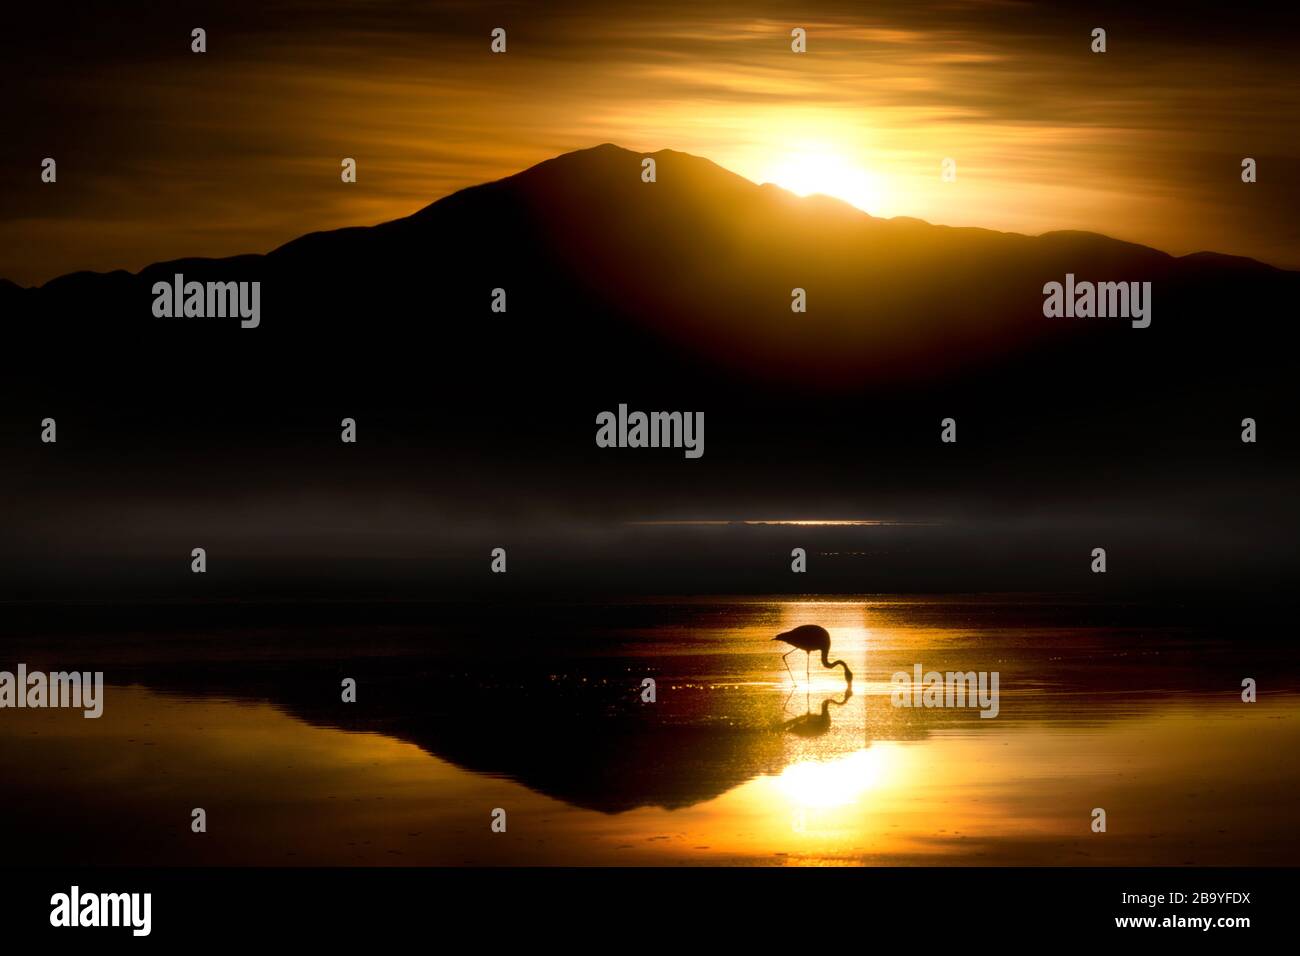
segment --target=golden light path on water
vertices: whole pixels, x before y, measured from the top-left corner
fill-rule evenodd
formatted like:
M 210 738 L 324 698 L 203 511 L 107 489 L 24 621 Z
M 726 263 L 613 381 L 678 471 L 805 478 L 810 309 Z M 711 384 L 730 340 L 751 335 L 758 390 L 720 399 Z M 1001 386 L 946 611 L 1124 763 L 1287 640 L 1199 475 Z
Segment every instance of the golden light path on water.
M 1103 696 L 1054 699 L 1002 652 L 1008 690 L 996 721 L 891 707 L 887 668 L 905 660 L 938 661 L 973 643 L 960 629 L 862 625 L 863 602 L 789 602 L 776 609 L 779 630 L 807 619 L 811 608 L 832 634 L 832 653 L 842 654 L 859 676 L 847 700 L 840 672 L 814 669 L 810 685 L 795 662 L 793 685 L 770 644 L 771 623 L 752 624 L 734 633 L 723 653 L 758 654 L 760 670 L 716 681 L 704 695 L 737 695 L 780 720 L 780 729 L 758 734 L 765 761 L 705 799 L 605 813 L 553 798 L 500 774 L 471 772 L 400 739 L 315 726 L 267 704 L 166 695 L 137 686 L 110 686 L 111 719 L 87 720 L 67 711 L 10 711 L 0 731 L 0 765 L 21 770 L 8 776 L 0 838 L 22 841 L 34 831 L 22 821 L 39 818 L 42 845 L 51 853 L 114 862 L 307 864 L 761 864 L 1283 864 L 1297 852 L 1293 797 L 1300 785 L 1297 762 L 1277 758 L 1300 745 L 1300 698 L 1279 694 L 1252 705 L 1199 699 L 1107 702 Z M 207 808 L 210 830 L 205 839 L 189 832 L 189 813 L 194 805 Z M 491 833 L 488 813 L 497 806 L 508 810 L 508 832 Z M 1110 825 L 1104 835 L 1089 829 L 1093 807 L 1105 807 Z M 690 773 L 726 779 L 727 766 L 702 763 Z M 891 662 L 868 671 L 867 647 Z M 555 746 L 582 747 L 582 741 L 557 740 Z

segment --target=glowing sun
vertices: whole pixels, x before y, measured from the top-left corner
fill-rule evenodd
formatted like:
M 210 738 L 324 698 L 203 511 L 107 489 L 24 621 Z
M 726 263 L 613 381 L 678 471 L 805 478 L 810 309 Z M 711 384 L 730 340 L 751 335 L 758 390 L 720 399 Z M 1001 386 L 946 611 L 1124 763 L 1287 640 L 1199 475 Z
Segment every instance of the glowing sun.
M 763 179 L 801 196 L 821 194 L 837 198 L 867 212 L 878 211 L 881 204 L 880 182 L 877 176 L 847 159 L 833 147 L 810 145 L 783 154 L 766 169 Z

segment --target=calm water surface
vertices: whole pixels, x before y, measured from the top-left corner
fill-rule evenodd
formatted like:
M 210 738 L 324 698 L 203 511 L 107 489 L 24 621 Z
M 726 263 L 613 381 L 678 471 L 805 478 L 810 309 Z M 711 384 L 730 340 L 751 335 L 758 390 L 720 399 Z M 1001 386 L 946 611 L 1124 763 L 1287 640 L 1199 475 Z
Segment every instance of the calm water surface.
M 103 719 L 55 710 L 0 711 L 0 837 L 11 850 L 43 861 L 92 863 L 803 865 L 890 864 L 1297 864 L 1300 815 L 1300 689 L 1286 648 L 1220 627 L 1162 624 L 1158 612 L 984 598 L 871 598 L 835 601 L 702 599 L 527 610 L 487 621 L 470 611 L 373 629 L 347 622 L 255 632 L 82 635 L 8 643 L 0 667 L 103 668 L 109 685 Z M 999 671 L 999 716 L 981 720 L 976 709 L 894 707 L 889 678 L 920 663 L 925 671 Z M 808 680 L 803 651 L 791 655 L 792 679 L 771 636 L 802 623 L 821 623 L 854 674 L 852 685 L 814 658 Z M 1243 677 L 1261 682 L 1258 703 L 1240 701 Z M 357 703 L 339 701 L 340 680 L 358 679 Z M 207 810 L 208 833 L 189 831 L 193 807 Z M 488 827 L 495 808 L 506 810 L 506 833 Z M 1107 813 L 1107 833 L 1090 830 L 1096 807 Z M 640 699 L 645 678 L 656 681 L 656 702 Z

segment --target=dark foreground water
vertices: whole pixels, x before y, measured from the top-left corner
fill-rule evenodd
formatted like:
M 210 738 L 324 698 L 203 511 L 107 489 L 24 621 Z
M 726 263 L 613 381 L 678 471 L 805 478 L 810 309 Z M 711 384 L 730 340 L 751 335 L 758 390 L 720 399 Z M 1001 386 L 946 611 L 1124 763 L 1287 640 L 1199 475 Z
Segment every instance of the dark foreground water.
M 1300 863 L 1300 683 L 1291 650 L 1264 629 L 1175 607 L 1110 606 L 1022 596 L 926 598 L 872 596 L 852 599 L 699 598 L 600 604 L 481 607 L 434 605 L 254 605 L 8 609 L 0 669 L 103 669 L 108 686 L 102 719 L 60 710 L 0 710 L 0 842 L 13 862 L 288 864 L 1031 864 L 1264 865 Z M 997 709 L 899 706 L 893 676 L 921 671 L 998 673 Z M 824 625 L 854 678 L 793 653 L 788 674 L 773 635 L 805 622 Z M 1245 677 L 1259 682 L 1258 703 L 1240 699 Z M 191 811 L 206 810 L 207 833 L 191 832 Z M 356 703 L 341 700 L 346 678 L 357 680 Z M 1105 810 L 1106 832 L 1092 830 L 1097 808 Z M 505 833 L 490 825 L 504 810 Z

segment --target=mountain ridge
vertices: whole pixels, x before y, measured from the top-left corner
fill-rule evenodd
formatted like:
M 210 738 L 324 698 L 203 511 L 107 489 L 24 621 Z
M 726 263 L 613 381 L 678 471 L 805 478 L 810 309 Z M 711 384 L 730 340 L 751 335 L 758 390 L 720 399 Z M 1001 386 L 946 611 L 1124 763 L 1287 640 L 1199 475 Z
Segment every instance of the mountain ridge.
M 1262 360 L 1245 338 L 1222 336 L 1223 316 L 1249 314 L 1257 331 L 1284 336 L 1279 305 L 1300 298 L 1300 275 L 1221 253 L 1181 257 L 1096 233 L 1060 230 L 1037 236 L 876 217 L 829 197 L 800 197 L 773 185 L 758 185 L 706 159 L 667 149 L 645 155 L 608 144 L 556 156 L 507 177 L 460 190 L 397 220 L 305 234 L 262 254 L 164 260 L 136 272 L 72 273 L 33 289 L 0 291 L 0 302 L 17 337 L 69 336 L 95 354 L 155 355 L 157 365 L 176 349 L 230 352 L 229 361 L 263 363 L 269 376 L 278 363 L 308 359 L 324 374 L 343 360 L 332 343 L 347 340 L 351 357 L 421 375 L 418 356 L 431 350 L 461 356 L 449 379 L 498 374 L 519 382 L 642 379 L 649 383 L 671 368 L 674 379 L 712 389 L 727 381 L 821 393 L 957 382 L 972 375 L 999 376 L 1041 389 L 1045 375 L 1084 383 L 1094 367 L 1120 368 L 1144 390 L 1155 380 L 1142 370 L 1164 362 L 1204 377 L 1251 381 Z M 154 316 L 155 285 L 172 286 L 178 273 L 188 282 L 258 283 L 262 315 L 252 332 L 236 321 Z M 1048 286 L 1072 281 L 1139 284 L 1152 290 L 1151 327 L 1133 330 L 1128 316 L 1091 319 L 1048 317 L 1044 305 Z M 590 346 L 635 370 L 621 375 L 583 355 Z M 656 182 L 641 179 L 643 155 L 657 159 Z
M 755 189 L 755 195 L 776 191 L 787 201 L 822 210 L 833 209 L 844 215 L 874 222 L 1033 240 L 1065 239 L 1113 243 L 1146 254 L 1155 253 L 1175 261 L 1230 263 L 1254 269 L 1300 274 L 1253 258 L 1208 249 L 1179 256 L 1155 247 L 1090 230 L 1058 229 L 1032 235 L 980 226 L 955 226 L 908 216 L 878 217 L 835 197 L 818 193 L 800 196 L 775 183 L 756 183 L 706 158 L 667 148 L 641 154 L 609 142 L 566 152 L 500 178 L 465 187 L 430 202 L 407 215 L 371 225 L 356 225 L 311 231 L 287 240 L 265 252 L 248 252 L 225 256 L 186 256 L 155 261 L 135 271 L 123 268 L 106 271 L 78 270 L 56 276 L 39 285 L 23 286 L 0 276 L 0 290 L 37 291 L 66 280 L 96 277 L 144 276 L 179 263 L 219 263 L 280 254 L 306 240 L 354 235 L 403 223 L 424 221 L 444 204 L 468 201 L 487 189 L 509 185 L 530 185 L 555 173 L 584 172 L 592 165 L 588 160 L 615 161 L 638 167 L 642 159 L 648 157 L 692 164 L 697 175 L 706 170 L 733 190 Z

